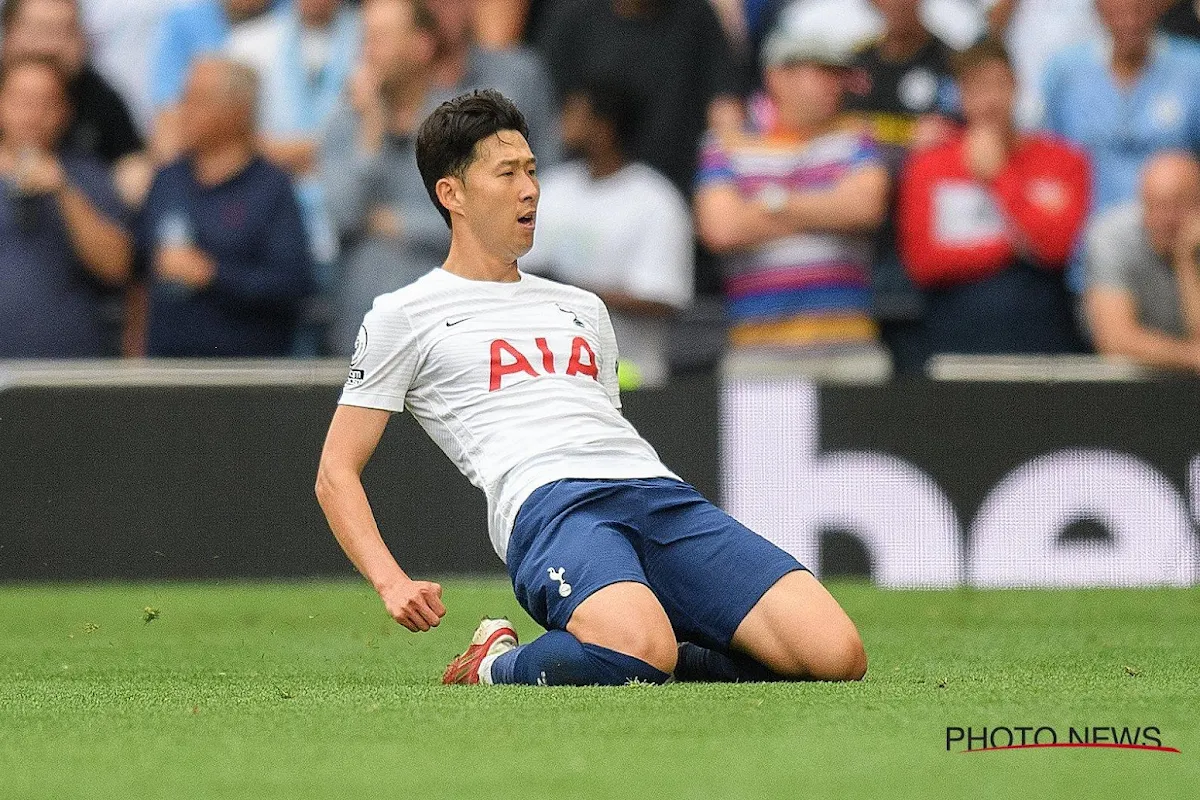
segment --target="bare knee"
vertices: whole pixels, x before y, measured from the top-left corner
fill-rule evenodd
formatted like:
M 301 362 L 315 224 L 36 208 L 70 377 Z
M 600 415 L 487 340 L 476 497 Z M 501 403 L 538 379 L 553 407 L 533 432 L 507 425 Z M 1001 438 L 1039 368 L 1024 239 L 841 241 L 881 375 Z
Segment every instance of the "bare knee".
M 816 649 L 806 654 L 806 658 L 801 663 L 795 664 L 806 673 L 804 677 L 814 680 L 835 681 L 859 681 L 864 677 L 868 667 L 867 654 L 857 631 L 852 628 L 840 635 L 829 637 Z
M 648 587 L 635 583 L 619 583 L 605 587 L 588 598 L 576 609 L 567 625 L 567 630 L 582 642 L 607 648 L 640 660 L 667 674 L 674 672 L 677 656 L 677 643 L 669 620 L 660 603 Z
M 676 665 L 678 646 L 673 633 L 669 627 L 665 630 L 633 629 L 624 630 L 617 636 L 610 638 L 607 643 L 598 641 L 593 643 L 638 659 L 669 675 L 674 671 Z

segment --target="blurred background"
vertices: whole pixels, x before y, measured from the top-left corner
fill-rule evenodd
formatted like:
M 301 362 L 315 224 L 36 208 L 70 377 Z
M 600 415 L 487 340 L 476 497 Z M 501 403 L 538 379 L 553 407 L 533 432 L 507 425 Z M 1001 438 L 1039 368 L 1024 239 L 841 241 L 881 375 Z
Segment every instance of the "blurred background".
M 527 117 L 543 190 L 535 246 L 521 268 L 597 292 L 613 312 L 629 415 L 676 471 L 824 574 L 864 575 L 891 586 L 1195 584 L 1199 575 L 1200 439 L 1196 433 L 1200 322 L 1200 3 L 1186 0 L 27 0 L 3 0 L 0 28 L 0 578 L 309 576 L 348 572 L 310 496 L 317 453 L 360 322 L 373 299 L 441 265 L 450 235 L 422 185 L 414 157 L 416 127 L 437 104 L 471 88 L 498 87 Z M 439 573 L 496 571 L 483 531 L 483 502 L 408 422 L 390 433 L 369 473 L 379 514 L 406 566 Z

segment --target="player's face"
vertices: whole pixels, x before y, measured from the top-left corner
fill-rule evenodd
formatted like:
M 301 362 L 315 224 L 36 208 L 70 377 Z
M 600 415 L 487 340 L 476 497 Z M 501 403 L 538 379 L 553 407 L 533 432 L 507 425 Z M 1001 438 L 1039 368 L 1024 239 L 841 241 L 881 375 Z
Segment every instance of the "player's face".
M 466 223 L 485 247 L 499 257 L 514 261 L 528 252 L 532 246 L 540 191 L 536 173 L 536 160 L 526 140 L 518 131 L 500 131 L 476 144 L 476 157 L 467 169 L 462 182 L 461 203 Z

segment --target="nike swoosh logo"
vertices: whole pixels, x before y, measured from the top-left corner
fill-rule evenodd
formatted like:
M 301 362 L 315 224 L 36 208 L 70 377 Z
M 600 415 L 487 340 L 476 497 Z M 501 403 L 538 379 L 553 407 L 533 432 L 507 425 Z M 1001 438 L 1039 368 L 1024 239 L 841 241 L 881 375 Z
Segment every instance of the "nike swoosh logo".
M 474 317 L 465 317 L 460 319 L 452 320 L 447 320 L 445 324 L 448 327 L 450 327 L 472 319 Z

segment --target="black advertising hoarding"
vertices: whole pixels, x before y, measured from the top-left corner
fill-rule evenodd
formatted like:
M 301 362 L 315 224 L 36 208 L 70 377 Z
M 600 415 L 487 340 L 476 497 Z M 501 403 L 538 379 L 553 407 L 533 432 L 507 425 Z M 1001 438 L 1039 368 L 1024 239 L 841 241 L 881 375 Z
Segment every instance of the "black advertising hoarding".
M 732 513 L 815 568 L 844 557 L 838 550 L 858 550 L 875 581 L 887 586 L 948 587 L 966 584 L 984 587 L 1191 585 L 1200 577 L 1196 521 L 1200 503 L 1200 395 L 1194 382 L 1086 383 L 972 383 L 900 382 L 878 387 L 817 387 L 800 378 L 731 380 L 722 393 L 723 500 Z
M 339 389 L 322 383 L 281 384 L 266 367 L 259 374 L 260 385 L 192 386 L 19 386 L 0 391 L 0 580 L 291 578 L 355 574 L 327 528 L 312 491 L 321 447 Z M 502 573 L 504 569 L 488 541 L 485 501 L 407 414 L 395 415 L 363 478 L 383 534 L 404 568 L 418 575 Z M 679 473 L 711 496 L 718 494 L 716 382 L 713 378 L 695 376 L 665 389 L 632 393 L 625 398 L 625 413 Z
M 897 382 L 879 386 L 818 386 L 800 379 L 736 379 L 722 387 L 712 378 L 690 377 L 664 390 L 627 393 L 624 411 L 673 470 L 818 571 L 866 574 L 886 586 L 1181 585 L 1198 581 L 1197 515 L 1200 503 L 1200 393 L 1192 382 L 996 383 Z M 211 386 L 20 386 L 0 391 L 0 580 L 297 577 L 353 574 L 324 523 L 312 493 L 317 457 L 338 389 L 326 379 L 290 383 L 273 378 L 261 385 Z M 484 501 L 406 414 L 394 420 L 364 478 L 385 537 L 405 567 L 421 575 L 501 572 L 488 541 Z

